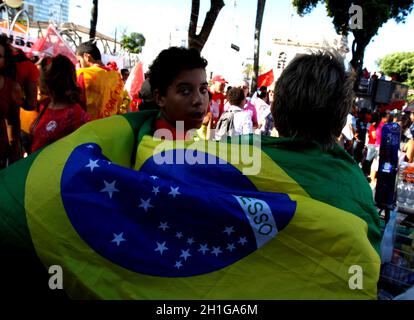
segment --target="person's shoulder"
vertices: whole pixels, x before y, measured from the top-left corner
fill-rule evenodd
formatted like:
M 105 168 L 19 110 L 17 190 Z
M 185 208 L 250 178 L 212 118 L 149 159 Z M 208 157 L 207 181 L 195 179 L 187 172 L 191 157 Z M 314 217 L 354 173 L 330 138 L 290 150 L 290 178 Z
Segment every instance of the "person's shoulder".
M 83 73 L 86 71 L 84 70 L 88 68 L 78 68 L 77 70 L 76 68 L 76 73 L 78 76 Z

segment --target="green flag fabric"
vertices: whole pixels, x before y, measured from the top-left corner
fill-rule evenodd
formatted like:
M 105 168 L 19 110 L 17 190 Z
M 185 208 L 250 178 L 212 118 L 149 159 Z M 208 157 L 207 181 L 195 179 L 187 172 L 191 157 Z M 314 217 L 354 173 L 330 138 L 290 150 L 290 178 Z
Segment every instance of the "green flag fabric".
M 325 152 L 316 144 L 305 144 L 298 139 L 278 138 L 241 137 L 237 142 L 173 141 L 152 138 L 157 112 L 149 111 L 112 117 L 88 123 L 70 135 L 0 172 L 0 251 L 4 257 L 1 269 L 5 284 L 18 294 L 20 286 L 26 286 L 26 293 L 48 296 L 66 296 L 77 299 L 375 299 L 380 263 L 378 252 L 380 239 L 379 224 L 370 189 L 358 167 L 340 147 Z M 49 289 L 52 266 L 57 266 L 62 269 L 63 291 Z

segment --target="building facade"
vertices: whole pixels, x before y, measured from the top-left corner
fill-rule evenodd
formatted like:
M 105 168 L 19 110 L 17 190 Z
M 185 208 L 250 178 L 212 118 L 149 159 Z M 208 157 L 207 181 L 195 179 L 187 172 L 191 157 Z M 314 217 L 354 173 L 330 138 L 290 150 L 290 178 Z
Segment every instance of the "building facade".
M 24 7 L 27 11 L 32 23 L 35 22 L 40 21 L 44 22 L 53 21 L 57 23 L 61 23 L 68 22 L 69 14 L 69 10 L 70 0 L 24 0 Z
M 299 54 L 314 52 L 320 50 L 333 49 L 337 50 L 345 59 L 347 53 L 349 52 L 347 38 L 339 36 L 338 37 L 329 41 L 309 42 L 305 41 L 293 40 L 289 39 L 287 40 L 277 39 L 273 39 L 273 46 L 272 55 L 274 60 L 272 64 L 274 69 L 275 79 L 278 79 L 286 66 Z

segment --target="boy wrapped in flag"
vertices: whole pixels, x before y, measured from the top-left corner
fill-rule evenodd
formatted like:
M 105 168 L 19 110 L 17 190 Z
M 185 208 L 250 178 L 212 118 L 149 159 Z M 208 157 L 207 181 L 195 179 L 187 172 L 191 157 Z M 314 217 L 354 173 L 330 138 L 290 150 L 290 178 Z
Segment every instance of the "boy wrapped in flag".
M 321 53 L 299 56 L 285 69 L 275 88 L 277 97 L 272 109 L 276 127 L 282 138 L 246 136 L 227 143 L 188 140 L 187 131 L 200 127 L 208 107 L 206 61 L 193 49 L 171 48 L 161 52 L 150 68 L 151 88 L 161 111 L 149 111 L 112 117 L 86 124 L 74 133 L 0 172 L 0 242 L 2 282 L 12 296 L 29 295 L 85 299 L 375 299 L 380 266 L 379 249 L 379 224 L 370 189 L 360 169 L 348 155 L 335 144 L 352 103 L 352 77 L 345 72 L 343 64 L 334 53 Z M 51 270 L 60 270 L 60 275 L 47 273 Z

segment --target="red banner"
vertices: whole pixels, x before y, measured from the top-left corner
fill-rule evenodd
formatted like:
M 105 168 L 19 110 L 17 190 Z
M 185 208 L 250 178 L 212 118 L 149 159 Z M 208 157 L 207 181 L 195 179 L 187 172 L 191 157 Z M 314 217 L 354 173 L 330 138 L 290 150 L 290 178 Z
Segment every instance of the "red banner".
M 274 81 L 274 76 L 273 69 L 271 69 L 271 70 L 263 74 L 260 75 L 259 74 L 257 87 L 259 88 L 262 86 L 267 86 L 265 87 L 271 86 Z
M 132 99 L 137 98 L 142 85 L 144 81 L 143 63 L 142 62 L 138 62 L 133 68 L 130 73 L 130 75 L 127 80 L 124 88 L 128 91 L 129 94 Z
M 31 54 L 38 56 L 42 58 L 45 56 L 55 56 L 59 54 L 65 55 L 67 57 L 76 65 L 77 63 L 76 55 L 72 50 L 65 42 L 54 27 L 50 25 L 47 30 L 46 36 L 43 38 L 39 38 L 33 45 L 31 49 Z

